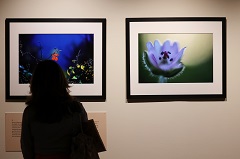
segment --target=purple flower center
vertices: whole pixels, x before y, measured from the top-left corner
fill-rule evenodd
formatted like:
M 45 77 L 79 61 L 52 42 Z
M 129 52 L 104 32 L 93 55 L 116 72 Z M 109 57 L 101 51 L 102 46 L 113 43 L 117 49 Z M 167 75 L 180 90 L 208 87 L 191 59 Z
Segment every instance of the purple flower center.
M 169 54 L 171 54 L 171 52 L 167 51 L 162 51 L 161 54 L 162 56 L 159 57 L 159 60 L 163 59 L 161 58 L 165 59 L 169 59 Z M 170 61 L 174 60 L 172 59 L 171 57 Z

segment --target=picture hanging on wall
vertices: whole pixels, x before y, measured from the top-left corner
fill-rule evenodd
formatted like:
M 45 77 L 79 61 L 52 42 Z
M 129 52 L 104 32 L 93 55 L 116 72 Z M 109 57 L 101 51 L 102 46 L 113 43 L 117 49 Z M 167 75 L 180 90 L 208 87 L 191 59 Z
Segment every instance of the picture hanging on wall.
M 47 18 L 43 19 L 39 18 L 35 19 L 27 18 L 8 18 L 5 20 L 6 62 L 6 101 L 25 101 L 26 97 L 29 96 L 29 83 L 35 67 L 40 61 L 47 60 L 54 60 L 60 65 L 70 85 L 70 94 L 82 101 L 105 101 L 106 95 L 106 19 L 102 18 L 95 19 L 55 18 Z
M 128 102 L 151 101 L 186 101 L 224 100 L 226 99 L 226 17 L 180 17 L 172 18 L 126 18 L 126 64 L 127 98 Z

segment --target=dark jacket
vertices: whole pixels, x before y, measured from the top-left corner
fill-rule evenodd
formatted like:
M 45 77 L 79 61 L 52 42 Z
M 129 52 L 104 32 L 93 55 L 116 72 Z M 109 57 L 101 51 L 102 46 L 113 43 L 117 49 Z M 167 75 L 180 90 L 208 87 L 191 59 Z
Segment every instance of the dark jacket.
M 23 113 L 22 122 L 21 145 L 22 152 L 24 159 L 34 159 L 35 154 L 47 155 L 58 154 L 69 154 L 71 145 L 72 136 L 76 134 L 76 133 L 80 131 L 80 120 L 79 115 L 80 113 L 82 122 L 87 121 L 88 119 L 87 114 L 82 104 L 78 102 L 74 102 L 70 107 L 71 112 L 64 116 L 60 122 L 52 123 L 43 123 L 39 122 L 34 119 L 35 110 L 33 106 L 27 106 Z

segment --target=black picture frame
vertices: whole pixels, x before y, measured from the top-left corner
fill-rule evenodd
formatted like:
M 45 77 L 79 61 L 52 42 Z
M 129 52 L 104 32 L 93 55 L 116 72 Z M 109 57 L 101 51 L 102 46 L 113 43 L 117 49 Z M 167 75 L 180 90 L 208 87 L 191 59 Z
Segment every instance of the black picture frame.
M 127 102 L 151 102 L 174 101 L 222 101 L 226 100 L 226 17 L 152 17 L 148 18 L 126 18 L 126 80 L 126 94 Z M 197 64 L 195 63 L 202 57 L 208 57 L 209 61 L 198 65 L 199 68 L 193 73 L 195 71 L 190 72 L 190 68 Z M 206 78 L 198 78 L 204 74 L 204 70 L 201 75 L 199 70 L 203 70 L 206 69 L 207 73 Z M 169 48 L 172 52 L 175 48 L 179 48 L 174 55 L 167 51 Z M 206 63 L 208 64 L 207 68 L 202 67 Z M 194 49 L 198 48 L 198 51 L 191 51 Z M 183 73 L 188 71 L 188 75 Z M 202 54 L 199 59 L 199 53 Z M 174 64 L 170 65 L 172 60 Z M 187 77 L 192 78 L 190 81 Z M 185 59 L 185 63 L 181 62 Z M 205 47 L 209 50 L 207 52 Z
M 36 63 L 39 61 L 46 59 L 53 58 L 53 54 L 44 57 L 42 52 L 47 51 L 46 56 L 49 51 L 44 45 L 48 45 L 43 41 L 45 40 L 53 44 L 53 42 L 49 39 L 54 38 L 59 41 L 67 41 L 66 43 L 62 42 L 60 46 L 64 46 L 65 50 L 52 45 L 54 50 L 61 51 L 62 55 L 59 53 L 59 58 L 55 59 L 61 61 L 65 68 L 66 74 L 70 75 L 72 80 L 69 80 L 71 95 L 83 102 L 104 102 L 106 99 L 106 18 L 6 18 L 5 23 L 5 54 L 6 86 L 5 90 L 6 96 L 6 102 L 24 102 L 29 94 L 29 80 L 23 80 L 22 77 L 23 71 L 31 75 L 30 67 L 25 66 L 30 65 L 33 69 L 33 62 L 26 61 L 26 59 L 34 59 Z M 40 37 L 44 40 L 39 42 L 38 46 L 34 42 L 34 47 L 30 47 L 30 39 L 38 40 L 36 37 Z M 81 77 L 77 76 L 73 69 L 81 69 L 82 75 Z M 70 46 L 70 42 L 73 51 L 68 51 L 66 54 L 66 46 Z M 91 74 L 86 77 L 86 72 L 90 70 Z M 21 66 L 23 60 L 23 56 L 26 64 Z M 41 53 L 41 58 L 40 55 L 35 55 L 40 51 Z M 83 80 L 83 76 L 84 76 L 87 80 Z M 67 63 L 72 63 L 69 65 L 65 64 Z M 42 50 L 43 47 L 46 50 Z M 24 73 L 24 79 L 26 77 Z M 63 37 L 62 35 L 67 35 Z M 74 74 L 74 79 L 72 71 Z

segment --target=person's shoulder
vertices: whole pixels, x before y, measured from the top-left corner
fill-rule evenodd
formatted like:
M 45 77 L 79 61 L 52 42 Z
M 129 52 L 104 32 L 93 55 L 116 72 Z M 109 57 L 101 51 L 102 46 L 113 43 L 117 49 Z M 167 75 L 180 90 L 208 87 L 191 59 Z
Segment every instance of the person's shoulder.
M 34 107 L 31 105 L 27 105 L 24 110 L 24 113 L 27 113 L 34 112 Z
M 71 111 L 74 112 L 81 112 L 83 106 L 81 102 L 77 100 L 73 100 L 70 104 L 69 106 Z
M 82 103 L 79 101 L 75 99 L 73 100 L 72 101 L 72 105 L 74 106 L 78 106 L 76 107 L 82 106 Z
M 83 105 L 80 101 L 75 100 L 74 102 L 73 100 L 73 104 L 71 109 L 73 110 L 71 112 L 75 113 L 79 113 L 81 116 L 81 120 L 82 122 L 86 122 L 88 120 L 88 116 L 86 111 Z
M 23 118 L 33 119 L 33 118 L 35 114 L 35 110 L 33 106 L 29 105 L 27 106 L 26 106 L 23 112 Z

